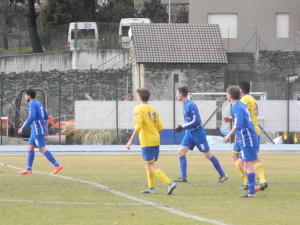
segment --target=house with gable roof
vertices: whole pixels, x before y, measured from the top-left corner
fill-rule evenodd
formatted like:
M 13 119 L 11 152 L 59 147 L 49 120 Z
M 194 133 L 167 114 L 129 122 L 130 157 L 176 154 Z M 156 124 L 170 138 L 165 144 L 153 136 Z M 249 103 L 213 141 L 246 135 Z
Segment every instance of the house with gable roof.
M 148 24 L 142 25 L 140 24 L 131 26 L 131 31 L 130 54 L 132 66 L 133 92 L 138 88 L 147 88 L 151 91 L 153 100 L 170 99 L 173 97 L 173 89 L 174 81 L 177 82 L 177 86 L 187 85 L 191 92 L 220 92 L 224 91 L 224 78 L 226 67 L 228 60 L 221 37 L 220 29 L 218 25 L 208 24 L 203 25 L 195 24 Z

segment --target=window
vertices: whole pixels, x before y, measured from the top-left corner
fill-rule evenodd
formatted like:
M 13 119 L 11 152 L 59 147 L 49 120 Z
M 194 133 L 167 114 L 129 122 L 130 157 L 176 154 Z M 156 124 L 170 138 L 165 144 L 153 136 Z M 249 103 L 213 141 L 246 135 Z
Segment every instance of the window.
M 289 38 L 289 14 L 287 13 L 276 13 L 276 38 Z
M 222 38 L 237 38 L 237 14 L 230 13 L 228 14 L 208 14 L 208 23 L 211 24 L 219 24 Z
M 77 29 L 77 38 L 80 39 L 93 39 L 97 38 L 95 36 L 95 29 Z M 73 28 L 71 31 L 71 39 L 75 39 L 75 31 Z

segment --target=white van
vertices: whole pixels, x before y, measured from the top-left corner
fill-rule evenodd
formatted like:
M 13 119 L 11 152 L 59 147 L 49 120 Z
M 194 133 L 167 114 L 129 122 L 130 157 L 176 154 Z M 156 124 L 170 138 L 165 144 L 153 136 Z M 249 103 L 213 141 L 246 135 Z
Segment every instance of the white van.
M 119 27 L 119 41 L 122 47 L 124 48 L 128 48 L 129 46 L 129 42 L 130 40 L 128 34 L 129 29 L 132 24 L 149 24 L 151 23 L 150 19 L 146 18 L 123 18 L 125 19 L 121 19 Z
M 70 50 L 75 50 L 95 48 L 97 47 L 99 37 L 98 36 L 98 30 L 96 22 L 73 22 L 69 24 L 68 39 L 68 44 L 67 44 Z M 77 48 L 74 46 L 77 45 Z

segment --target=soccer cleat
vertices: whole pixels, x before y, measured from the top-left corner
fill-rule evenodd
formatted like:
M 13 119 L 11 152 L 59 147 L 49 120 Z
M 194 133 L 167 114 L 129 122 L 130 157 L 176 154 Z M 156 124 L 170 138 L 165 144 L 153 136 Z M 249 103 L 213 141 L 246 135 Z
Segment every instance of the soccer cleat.
M 176 182 L 188 182 L 186 178 L 179 178 L 172 181 Z
M 218 183 L 224 183 L 227 179 L 228 181 L 228 177 L 225 173 L 225 175 L 220 177 L 219 178 L 217 182 Z
M 246 184 L 245 186 L 244 184 L 240 186 L 240 190 L 248 190 L 249 189 L 249 185 Z
M 166 195 L 171 195 L 173 191 L 176 187 L 177 186 L 176 182 L 172 181 L 174 182 L 171 182 L 168 186 Z
M 28 174 L 32 174 L 32 171 L 30 170 L 21 170 L 23 171 L 19 171 L 18 173 L 23 175 Z
M 238 196 L 241 198 L 256 198 L 256 194 L 246 193 L 245 194 Z
M 268 182 L 266 181 L 264 182 L 260 184 L 259 184 L 261 192 L 262 191 L 264 191 L 267 187 L 268 189 Z
M 56 166 L 58 167 L 54 167 L 54 170 L 50 173 L 52 174 L 56 174 L 61 170 L 63 169 L 63 166 Z
M 140 192 L 140 193 L 145 194 L 155 194 L 156 193 L 156 189 L 154 188 L 147 188 L 147 189 Z

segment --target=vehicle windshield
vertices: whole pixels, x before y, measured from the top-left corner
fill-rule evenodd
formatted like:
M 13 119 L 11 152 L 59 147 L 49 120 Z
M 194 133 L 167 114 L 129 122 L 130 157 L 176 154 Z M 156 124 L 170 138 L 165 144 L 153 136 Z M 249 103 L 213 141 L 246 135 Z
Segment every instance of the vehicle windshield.
M 93 39 L 97 38 L 95 36 L 95 30 L 93 29 L 77 29 L 77 39 Z M 71 32 L 71 39 L 75 39 L 75 29 L 72 29 Z

